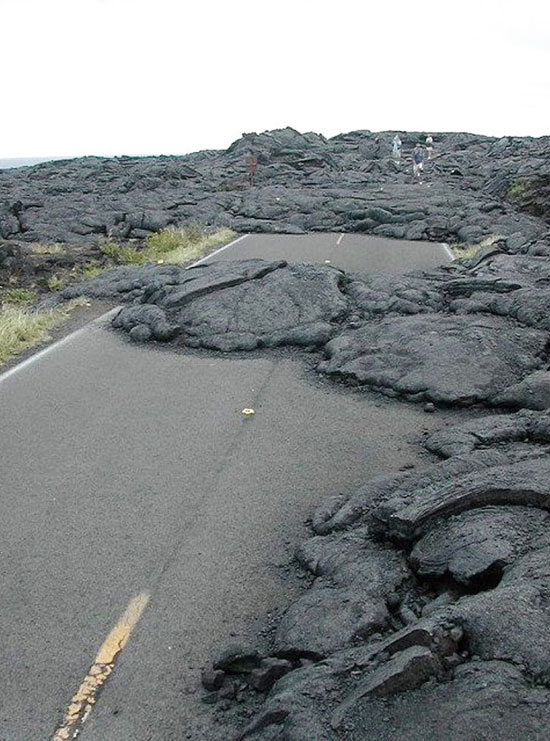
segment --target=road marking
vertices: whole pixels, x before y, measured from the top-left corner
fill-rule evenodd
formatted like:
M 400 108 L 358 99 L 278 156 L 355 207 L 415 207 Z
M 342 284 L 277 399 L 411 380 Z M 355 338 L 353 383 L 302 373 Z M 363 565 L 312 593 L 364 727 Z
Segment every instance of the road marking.
M 447 243 L 440 243 L 440 246 L 444 249 L 446 253 L 453 262 L 455 260 L 455 256 Z
M 22 370 L 32 363 L 42 358 L 50 352 L 73 340 L 81 334 L 88 330 L 89 324 L 67 336 L 62 339 L 55 342 L 18 364 L 4 373 L 0 373 L 0 383 L 19 371 Z M 193 267 L 228 248 L 250 235 L 246 234 L 241 236 L 224 246 L 188 266 Z M 110 315 L 119 311 L 121 307 L 117 306 L 94 320 L 90 323 L 96 323 L 106 320 Z
M 54 734 L 52 741 L 66 741 L 77 737 L 83 725 L 88 718 L 96 702 L 96 695 L 113 671 L 116 659 L 126 644 L 133 630 L 137 624 L 150 599 L 150 595 L 146 592 L 142 592 L 131 601 L 120 619 L 111 631 L 100 648 L 86 677 L 71 701 L 62 724 Z
M 206 260 L 216 255 L 243 240 L 250 235 L 246 234 L 241 236 L 224 246 L 197 261 L 188 267 L 193 267 L 200 264 Z
M 341 242 L 344 236 L 343 232 L 339 237 L 336 244 L 338 245 L 336 246 L 340 245 Z
M 95 323 L 104 320 L 119 310 L 120 307 L 116 307 L 97 318 L 84 327 L 81 328 L 41 350 L 12 368 L 0 374 L 0 383 L 12 375 L 28 366 L 32 363 L 40 359 L 53 350 L 75 339 L 86 331 L 89 327 L 91 323 Z

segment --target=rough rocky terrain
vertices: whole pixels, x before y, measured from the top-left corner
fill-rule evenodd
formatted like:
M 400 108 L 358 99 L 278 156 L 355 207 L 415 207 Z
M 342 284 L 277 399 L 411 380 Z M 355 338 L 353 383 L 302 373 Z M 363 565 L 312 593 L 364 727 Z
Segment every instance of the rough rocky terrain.
M 550 274 L 550 260 L 544 257 L 510 256 L 493 249 L 483 258 L 477 258 L 471 266 L 457 263 L 436 271 L 407 276 L 351 275 L 330 266 L 290 265 L 283 260 L 272 262 L 253 260 L 215 263 L 187 269 L 171 265 L 116 268 L 88 282 L 69 287 L 59 294 L 65 300 L 83 294 L 127 304 L 113 320 L 113 326 L 123 329 L 132 340 L 172 342 L 176 345 L 232 352 L 285 345 L 319 350 L 322 354 L 317 370 L 345 383 L 360 384 L 390 396 L 437 404 L 467 406 L 480 403 L 500 407 L 544 409 L 550 404 L 549 339 L 544 303 L 548 301 L 548 290 L 542 287 Z M 513 267 L 521 259 L 523 271 Z
M 122 267 L 60 293 L 59 301 L 82 294 L 123 303 L 112 324 L 132 340 L 234 353 L 287 345 L 316 359 L 316 371 L 336 381 L 424 405 L 425 411 L 469 407 L 471 419 L 441 429 L 423 442 L 439 458 L 426 468 L 395 472 L 367 481 L 355 492 L 335 493 L 312 514 L 312 537 L 297 548 L 296 559 L 312 583 L 276 623 L 268 653 L 250 645 L 223 646 L 203 672 L 204 700 L 223 710 L 250 705 L 234 737 L 273 741 L 397 739 L 547 739 L 550 716 L 550 255 L 546 163 L 549 140 L 492 139 L 467 135 L 436 136 L 436 159 L 429 166 L 422 187 L 387 158 L 388 139 L 361 132 L 330 139 L 288 131 L 241 138 L 226 153 L 206 152 L 180 160 L 59 162 L 19 174 L 21 203 L 30 202 L 34 176 L 51 168 L 52 184 L 88 180 L 75 209 L 102 215 L 96 233 L 138 236 L 167 222 L 113 216 L 115 205 L 138 203 L 142 217 L 153 202 L 176 222 L 190 217 L 243 230 L 268 231 L 346 229 L 410 238 L 471 242 L 495 233 L 501 237 L 473 258 L 434 271 L 398 276 L 347 273 L 331 267 L 248 260 L 183 268 L 165 265 Z M 69 235 L 62 189 L 44 196 L 43 205 L 26 206 L 28 231 L 14 234 L 36 238 L 35 218 Z M 258 185 L 246 187 L 246 155 L 258 154 Z M 419 136 L 406 135 L 406 146 Z
M 421 470 L 402 471 L 368 481 L 353 494 L 337 494 L 321 505 L 312 517 L 313 537 L 297 549 L 296 559 L 313 581 L 312 587 L 290 606 L 276 626 L 268 653 L 243 645 L 225 647 L 203 673 L 204 699 L 224 711 L 248 698 L 256 711 L 235 737 L 300 741 L 305 739 L 454 738 L 546 738 L 550 674 L 550 567 L 550 370 L 547 316 L 549 258 L 511 255 L 494 248 L 472 260 L 427 273 L 401 276 L 350 275 L 332 267 L 252 260 L 214 263 L 187 269 L 171 266 L 122 267 L 60 294 L 67 299 L 80 294 L 119 301 L 125 304 L 111 323 L 131 340 L 231 352 L 286 345 L 317 354 L 316 372 L 393 397 L 424 403 L 427 413 L 440 406 L 478 409 L 468 423 L 443 429 L 425 441 L 426 447 L 444 459 Z
M 359 131 L 328 138 L 287 128 L 260 134 L 246 134 L 224 151 L 205 151 L 180 157 L 116 158 L 87 158 L 46 163 L 32 167 L 0 171 L 0 239 L 81 244 L 103 239 L 140 239 L 168 225 L 181 226 L 191 220 L 207 226 L 228 226 L 239 232 L 281 232 L 340 231 L 365 232 L 388 237 L 474 243 L 493 233 L 506 237 L 508 251 L 539 252 L 547 247 L 538 243 L 548 229 L 539 217 L 548 217 L 548 161 L 550 138 L 497 138 L 466 134 L 435 134 L 434 157 L 426 163 L 423 185 L 413 182 L 409 156 L 415 144 L 424 141 L 425 133 L 403 133 L 403 161 L 400 166 L 391 161 L 391 142 L 394 132 Z M 249 158 L 258 161 L 252 188 L 249 183 Z

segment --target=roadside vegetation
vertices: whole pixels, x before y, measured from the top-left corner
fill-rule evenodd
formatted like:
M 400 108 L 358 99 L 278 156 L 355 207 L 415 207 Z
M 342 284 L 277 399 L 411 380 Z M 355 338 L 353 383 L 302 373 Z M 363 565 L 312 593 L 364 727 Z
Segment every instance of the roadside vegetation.
M 456 260 L 468 260 L 474 258 L 481 249 L 492 246 L 504 237 L 495 233 L 487 237 L 480 242 L 475 244 L 457 244 L 452 246 L 451 249 Z
M 76 280 L 81 281 L 92 279 L 101 273 L 103 269 L 100 265 L 93 263 L 87 263 L 82 266 L 75 266 L 71 272 L 71 277 L 74 277 Z
M 68 302 L 61 307 L 45 310 L 34 310 L 6 302 L 3 294 L 2 299 L 4 303 L 0 311 L 0 367 L 10 359 L 30 348 L 48 341 L 50 337 L 49 331 L 65 322 L 73 309 L 87 304 L 86 299 L 78 299 Z
M 49 277 L 46 282 L 47 287 L 50 291 L 55 292 L 62 290 L 66 284 L 65 282 L 66 281 L 54 274 Z
M 87 299 L 76 299 L 53 309 L 38 310 L 34 306 L 45 289 L 53 293 L 59 292 L 69 284 L 88 280 L 118 265 L 138 265 L 155 262 L 185 265 L 190 263 L 234 238 L 235 233 L 226 228 L 207 234 L 200 225 L 191 224 L 183 228 L 169 227 L 151 235 L 139 246 L 108 241 L 100 246 L 102 258 L 75 265 L 69 269 L 59 267 L 41 282 L 42 288 L 36 283 L 31 283 L 26 287 L 18 286 L 19 278 L 15 275 L 10 277 L 8 286 L 0 287 L 0 367 L 10 359 L 35 346 L 49 341 L 51 330 L 63 324 L 75 307 L 89 305 Z M 37 244 L 32 246 L 32 252 L 37 255 L 65 255 L 70 253 L 70 249 L 58 244 Z
M 136 248 L 111 241 L 107 242 L 100 246 L 101 252 L 117 265 L 130 264 L 144 264 L 154 262 L 160 262 L 184 265 L 198 258 L 217 246 L 231 240 L 236 234 L 229 229 L 223 228 L 212 234 L 207 234 L 200 225 L 192 224 L 182 228 L 168 227 L 148 236 L 142 248 Z
M 35 254 L 54 255 L 65 254 L 66 250 L 63 246 L 57 243 L 51 244 L 46 244 L 38 243 L 32 246 L 32 252 Z
M 17 305 L 27 305 L 32 303 L 36 297 L 36 293 L 32 290 L 21 288 L 7 288 L 0 293 L 0 300 L 2 304 Z
M 166 233 L 172 230 L 166 229 L 148 238 L 152 248 L 165 262 L 174 264 L 185 265 L 203 256 L 213 249 L 230 241 L 236 236 L 235 232 L 227 228 L 223 228 L 211 234 L 206 234 L 200 227 L 196 228 L 187 227 L 183 230 L 174 230 L 182 233 L 178 234 L 176 239 Z

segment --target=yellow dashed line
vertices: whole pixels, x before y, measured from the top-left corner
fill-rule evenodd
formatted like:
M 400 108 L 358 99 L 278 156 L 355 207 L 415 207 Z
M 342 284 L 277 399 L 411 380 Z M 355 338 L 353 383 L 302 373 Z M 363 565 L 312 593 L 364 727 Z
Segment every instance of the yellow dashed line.
M 115 662 L 118 655 L 123 649 L 149 601 L 150 596 L 147 592 L 142 592 L 130 602 L 125 612 L 106 638 L 95 658 L 94 662 L 83 682 L 76 693 L 72 698 L 63 722 L 54 735 L 51 741 L 66 741 L 77 736 L 83 723 L 87 720 L 96 701 L 96 695 L 113 671 Z

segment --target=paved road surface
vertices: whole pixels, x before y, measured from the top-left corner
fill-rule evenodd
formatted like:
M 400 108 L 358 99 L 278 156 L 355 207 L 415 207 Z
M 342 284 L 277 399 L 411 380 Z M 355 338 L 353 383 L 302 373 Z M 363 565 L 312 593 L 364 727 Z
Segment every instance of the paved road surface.
M 418 269 L 429 269 L 450 261 L 448 250 L 441 245 L 430 243 L 391 240 L 355 234 L 320 233 L 306 236 L 250 235 L 240 242 L 237 249 L 239 257 L 250 258 L 261 256 L 267 259 L 286 259 L 290 262 L 318 262 L 323 263 L 328 260 L 335 266 L 348 271 L 367 271 L 397 274 Z M 215 259 L 235 259 L 235 250 L 231 248 L 220 253 Z
M 1 741 L 39 741 L 53 738 L 107 635 L 136 596 L 145 594 L 149 600 L 79 738 L 89 741 L 137 741 L 215 738 L 215 731 L 200 730 L 205 707 L 196 700 L 198 669 L 211 650 L 237 636 L 255 635 L 254 620 L 289 602 L 299 592 L 301 581 L 285 576 L 284 567 L 305 530 L 303 521 L 323 496 L 357 487 L 366 477 L 419 460 L 416 442 L 420 429 L 440 424 L 441 416 L 423 414 L 419 408 L 337 388 L 317 379 L 300 358 L 284 353 L 231 357 L 154 350 L 133 345 L 95 322 L 68 341 L 0 381 L 2 467 L 0 474 L 0 609 L 2 665 L 0 732 Z M 325 261 L 352 269 L 386 268 L 392 272 L 449 261 L 438 245 L 404 245 L 366 238 L 323 234 L 310 237 L 248 237 L 217 255 L 219 259 L 258 256 Z M 244 407 L 254 407 L 256 416 L 247 420 L 240 413 Z

